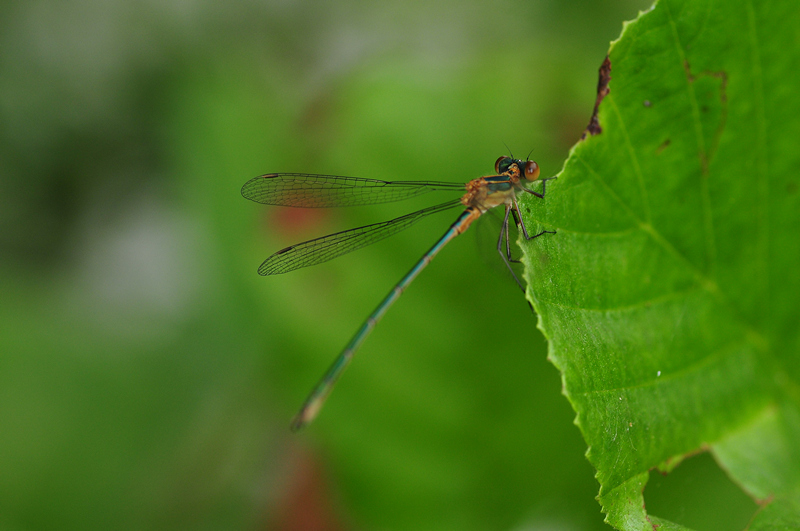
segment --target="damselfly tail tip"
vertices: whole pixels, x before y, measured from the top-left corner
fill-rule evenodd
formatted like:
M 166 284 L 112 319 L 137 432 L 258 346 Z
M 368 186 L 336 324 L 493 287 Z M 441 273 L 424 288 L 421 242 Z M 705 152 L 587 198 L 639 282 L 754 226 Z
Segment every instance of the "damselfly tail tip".
M 302 414 L 297 414 L 292 420 L 290 426 L 290 430 L 293 432 L 298 432 L 308 423 L 303 419 Z
M 320 409 L 322 401 L 318 399 L 310 399 L 295 416 L 292 420 L 290 426 L 291 432 L 297 432 L 313 421 Z

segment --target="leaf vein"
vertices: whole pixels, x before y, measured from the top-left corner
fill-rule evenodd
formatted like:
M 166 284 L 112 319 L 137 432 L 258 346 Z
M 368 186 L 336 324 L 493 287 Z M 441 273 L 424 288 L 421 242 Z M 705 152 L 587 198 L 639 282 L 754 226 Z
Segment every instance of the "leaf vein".
M 685 72 L 686 87 L 690 103 L 695 134 L 698 147 L 698 156 L 701 172 L 700 187 L 704 238 L 706 242 L 706 259 L 710 278 L 716 278 L 716 248 L 710 194 L 708 182 L 709 176 L 709 156 L 705 143 L 699 106 L 693 84 L 694 81 L 684 47 L 681 42 L 677 27 L 669 5 L 665 1 L 664 5 L 669 21 L 674 43 L 680 60 L 681 66 Z
M 606 96 L 606 101 L 609 101 L 619 121 L 621 131 L 625 139 L 626 146 L 629 153 L 639 186 L 644 210 L 645 217 L 648 223 L 651 221 L 649 200 L 643 174 L 640 165 L 639 161 L 629 135 L 625 122 L 613 97 Z
M 668 381 L 678 379 L 709 365 L 724 358 L 743 347 L 748 347 L 753 348 L 753 345 L 748 342 L 745 337 L 741 337 L 710 353 L 706 356 L 700 358 L 678 370 L 655 378 L 632 385 L 622 387 L 603 389 L 594 389 L 586 391 L 579 391 L 578 394 L 585 396 L 598 394 L 617 393 L 617 392 L 652 387 Z
M 582 307 L 567 305 L 547 299 L 537 298 L 538 302 L 563 309 L 601 313 L 620 312 L 624 312 L 638 309 L 652 305 L 659 304 L 684 297 L 699 290 L 700 286 L 696 285 L 691 288 L 681 291 L 665 293 L 665 294 L 633 303 L 628 305 L 614 307 L 602 308 Z
M 759 212 L 758 213 L 758 260 L 761 273 L 759 281 L 762 293 L 760 310 L 766 315 L 771 315 L 771 305 L 769 301 L 770 281 L 768 261 L 770 242 L 770 229 L 768 216 L 770 192 L 768 175 L 769 171 L 769 162 L 767 158 L 767 125 L 764 100 L 763 77 L 761 66 L 761 56 L 753 1 L 749 0 L 747 4 L 747 13 L 749 29 L 749 36 L 752 58 L 752 63 L 754 98 L 756 118 L 756 140 L 757 146 L 756 165 L 759 176 L 757 183 Z M 767 322 L 774 322 L 770 317 Z
M 639 223 L 640 227 L 652 237 L 654 241 L 671 254 L 684 263 L 701 284 L 705 285 L 712 292 L 719 292 L 714 281 L 706 277 L 704 273 L 695 266 L 686 256 L 681 253 L 662 235 L 657 231 L 653 225 L 640 219 L 632 209 L 617 195 L 591 166 L 586 161 L 579 157 L 575 157 L 582 163 L 601 186 L 605 188 L 620 205 Z

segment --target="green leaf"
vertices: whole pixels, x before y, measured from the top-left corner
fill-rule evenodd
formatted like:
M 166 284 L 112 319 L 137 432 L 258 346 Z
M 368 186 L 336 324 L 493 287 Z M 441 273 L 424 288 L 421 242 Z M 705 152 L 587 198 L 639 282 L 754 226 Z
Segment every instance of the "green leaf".
M 625 28 L 610 50 L 611 81 L 598 109 L 599 134 L 589 135 L 573 148 L 557 181 L 549 183 L 546 200 L 526 199 L 528 226 L 555 229 L 557 234 L 523 243 L 530 298 L 540 317 L 540 327 L 550 341 L 549 357 L 562 373 L 565 394 L 573 406 L 601 487 L 599 497 L 607 521 L 619 529 L 679 528 L 645 513 L 643 492 L 651 469 L 670 470 L 689 454 L 708 449 L 733 480 L 763 505 L 751 523 L 752 528 L 769 529 L 800 522 L 800 315 L 800 196 L 798 189 L 800 118 L 800 13 L 795 2 L 663 0 Z

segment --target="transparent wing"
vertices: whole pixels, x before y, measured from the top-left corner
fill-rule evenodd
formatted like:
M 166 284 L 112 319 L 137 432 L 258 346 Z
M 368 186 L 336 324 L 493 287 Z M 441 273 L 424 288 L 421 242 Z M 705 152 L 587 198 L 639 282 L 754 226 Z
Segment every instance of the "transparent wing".
M 258 273 L 262 275 L 269 275 L 280 274 L 304 267 L 319 264 L 376 242 L 407 228 L 428 215 L 450 209 L 460 205 L 460 200 L 457 199 L 411 213 L 391 220 L 360 227 L 332 234 L 297 244 L 278 251 L 264 261 L 258 269 Z
M 243 197 L 259 203 L 271 205 L 312 208 L 323 207 L 354 206 L 383 203 L 397 201 L 434 191 L 449 190 L 465 190 L 465 184 L 428 181 L 386 181 L 349 177 L 295 173 L 273 173 L 253 178 L 244 185 L 241 191 Z

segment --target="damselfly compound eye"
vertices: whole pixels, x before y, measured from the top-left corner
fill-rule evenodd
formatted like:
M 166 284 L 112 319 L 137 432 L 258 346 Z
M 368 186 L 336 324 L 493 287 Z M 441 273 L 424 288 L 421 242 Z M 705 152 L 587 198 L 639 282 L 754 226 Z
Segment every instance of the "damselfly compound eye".
M 507 171 L 512 161 L 511 157 L 505 156 L 501 156 L 496 160 L 495 165 L 495 171 L 498 173 L 503 173 Z
M 527 161 L 525 165 L 525 169 L 524 173 L 526 180 L 530 181 L 534 181 L 538 178 L 540 173 L 540 169 L 538 165 L 535 161 Z

